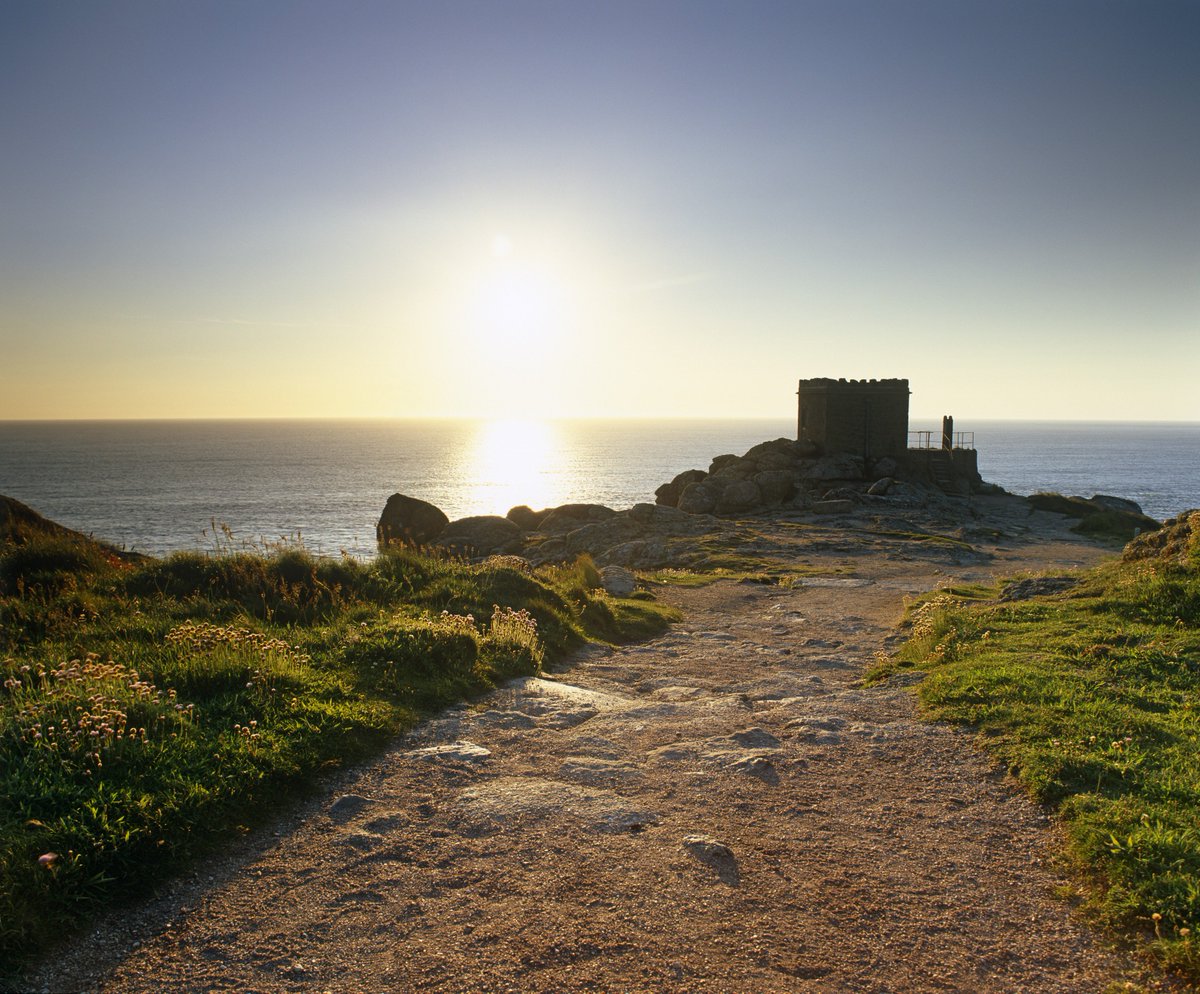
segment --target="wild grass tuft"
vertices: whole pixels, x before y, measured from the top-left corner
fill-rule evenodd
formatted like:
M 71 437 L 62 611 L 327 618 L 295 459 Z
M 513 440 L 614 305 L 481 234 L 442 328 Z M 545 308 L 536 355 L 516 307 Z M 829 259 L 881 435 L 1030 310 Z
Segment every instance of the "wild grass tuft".
M 599 573 L 590 559 L 534 571 L 523 561 L 499 558 L 478 565 L 410 549 L 391 549 L 370 562 L 314 557 L 297 545 L 250 552 L 225 546 L 216 554 L 187 553 L 128 566 L 87 542 L 34 535 L 21 545 L 0 545 L 0 738 L 0 981 L 16 976 L 21 963 L 111 900 L 135 896 L 309 785 L 321 770 L 367 755 L 427 712 L 482 692 L 513 676 L 534 673 L 586 639 L 627 640 L 661 632 L 674 614 L 651 601 L 612 599 L 599 588 Z
M 881 662 L 876 677 L 910 665 L 928 672 L 918 691 L 927 716 L 969 725 L 1039 801 L 1055 808 L 1066 830 L 1069 851 L 1086 880 L 1095 881 L 1089 906 L 1102 922 L 1139 938 L 1162 962 L 1200 980 L 1200 950 L 1195 941 L 1200 922 L 1200 766 L 1200 574 L 1194 565 L 1144 561 L 1110 564 L 1084 575 L 1069 592 L 1006 603 L 941 591 L 913 606 L 910 638 L 897 657 Z

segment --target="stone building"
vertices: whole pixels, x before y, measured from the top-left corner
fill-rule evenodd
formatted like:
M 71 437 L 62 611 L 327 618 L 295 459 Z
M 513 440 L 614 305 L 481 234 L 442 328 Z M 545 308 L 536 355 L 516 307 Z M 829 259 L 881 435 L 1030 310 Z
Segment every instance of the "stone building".
M 887 456 L 898 459 L 905 456 L 908 446 L 909 383 L 907 379 L 859 380 L 816 378 L 799 380 L 798 393 L 798 439 L 812 441 L 823 453 L 848 452 L 872 460 Z

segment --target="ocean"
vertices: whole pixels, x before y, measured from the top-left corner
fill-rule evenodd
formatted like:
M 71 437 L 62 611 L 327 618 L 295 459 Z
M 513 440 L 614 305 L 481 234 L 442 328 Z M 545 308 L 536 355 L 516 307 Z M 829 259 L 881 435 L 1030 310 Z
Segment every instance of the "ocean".
M 299 540 L 314 553 L 365 556 L 374 553 L 374 527 L 388 495 L 398 491 L 435 503 L 451 517 L 504 512 L 518 503 L 538 508 L 570 502 L 597 502 L 618 508 L 653 499 L 655 488 L 687 468 L 706 468 L 714 455 L 743 451 L 768 438 L 795 437 L 793 419 L 770 420 L 448 421 L 371 420 L 0 422 L 0 493 L 22 501 L 53 520 L 124 547 L 154 555 L 227 545 L 226 528 L 237 546 Z M 1162 519 L 1200 505 L 1200 423 L 1046 423 L 961 420 L 955 428 L 973 432 L 983 478 L 1021 495 L 1049 489 L 1084 496 L 1105 493 L 1136 500 L 1150 516 Z M 940 423 L 914 420 L 910 428 L 940 430 Z

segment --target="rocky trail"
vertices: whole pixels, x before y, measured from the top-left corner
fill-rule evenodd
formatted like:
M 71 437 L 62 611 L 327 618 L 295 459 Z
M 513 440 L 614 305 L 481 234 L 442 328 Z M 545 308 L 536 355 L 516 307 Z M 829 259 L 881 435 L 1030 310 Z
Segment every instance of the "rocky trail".
M 761 525 L 758 538 L 805 561 L 806 571 L 792 587 L 726 581 L 699 588 L 657 587 L 656 595 L 682 608 L 685 620 L 651 643 L 620 648 L 591 646 L 547 678 L 518 681 L 472 707 L 445 713 L 368 766 L 344 775 L 328 791 L 139 910 L 115 915 L 48 965 L 35 982 L 48 990 L 243 992 L 311 991 L 1094 992 L 1137 975 L 1137 965 L 1110 951 L 1073 916 L 1054 863 L 1055 827 L 973 746 L 969 733 L 916 720 L 910 677 L 867 688 L 859 680 L 875 654 L 895 644 L 905 597 L 947 581 L 1087 564 L 1102 554 L 1049 515 L 1016 515 L 998 501 L 988 512 L 993 542 L 970 551 L 869 535 L 805 544 L 784 526 Z

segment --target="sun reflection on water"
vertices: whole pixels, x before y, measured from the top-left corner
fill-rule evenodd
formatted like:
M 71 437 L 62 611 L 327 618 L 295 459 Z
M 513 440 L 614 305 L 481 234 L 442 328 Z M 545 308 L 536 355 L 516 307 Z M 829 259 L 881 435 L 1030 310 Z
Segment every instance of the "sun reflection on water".
M 469 468 L 471 489 L 466 502 L 472 514 L 504 514 L 511 507 L 523 504 L 538 509 L 562 503 L 564 476 L 562 461 L 564 446 L 561 428 L 552 422 L 537 420 L 503 419 L 479 423 L 466 464 Z

